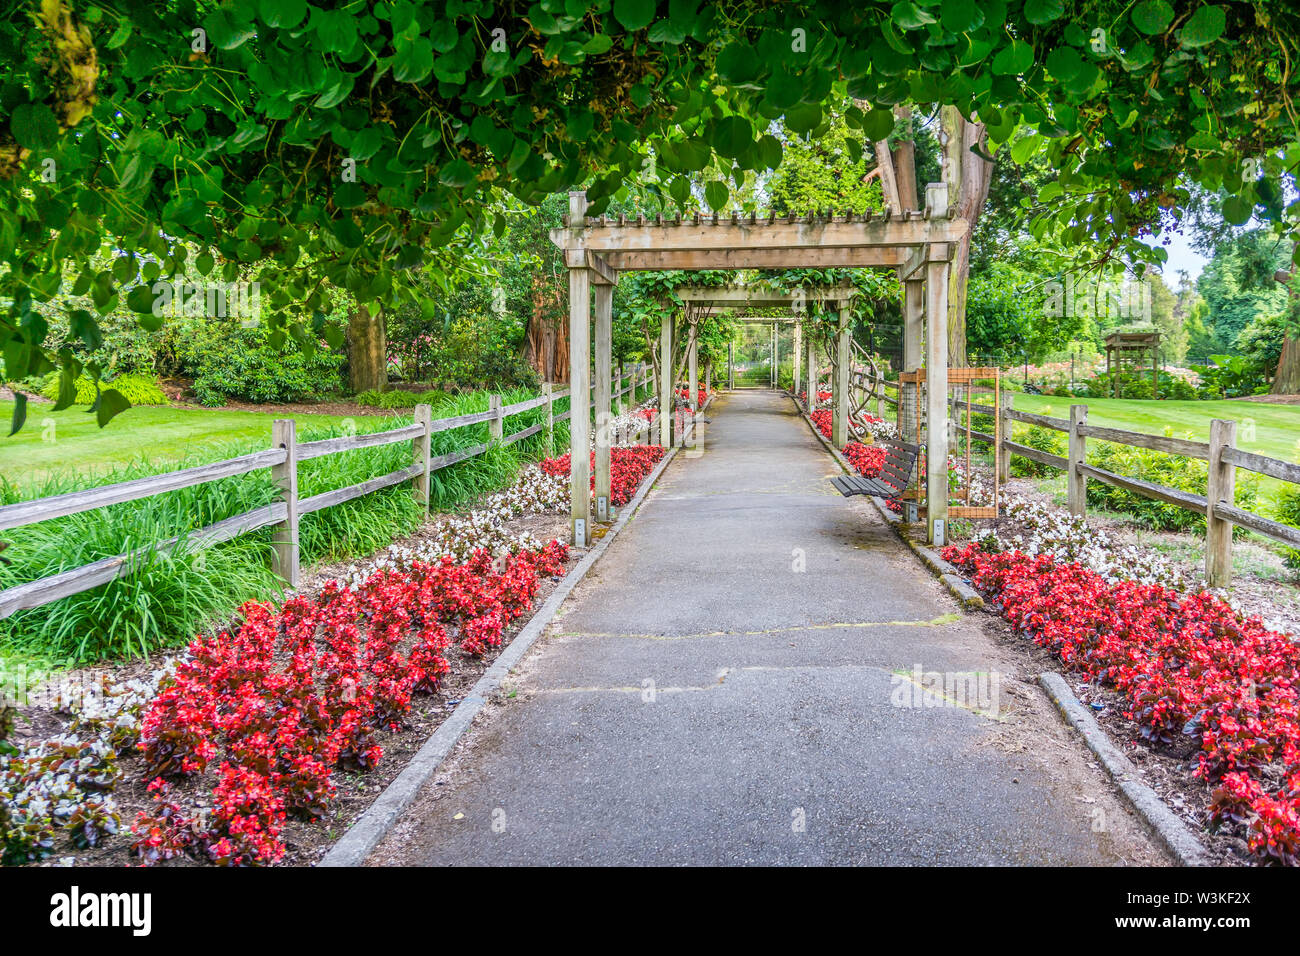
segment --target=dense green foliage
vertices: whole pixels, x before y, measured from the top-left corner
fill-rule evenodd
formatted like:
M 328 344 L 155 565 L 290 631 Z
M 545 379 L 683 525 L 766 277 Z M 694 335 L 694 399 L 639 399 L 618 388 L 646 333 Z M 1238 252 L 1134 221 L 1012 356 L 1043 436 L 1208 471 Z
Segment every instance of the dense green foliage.
M 1202 496 L 1206 494 L 1209 466 L 1203 461 L 1130 446 L 1098 441 L 1088 449 L 1088 462 L 1105 470 Z M 1090 506 L 1097 506 L 1131 515 L 1142 525 L 1158 531 L 1205 532 L 1205 517 L 1193 511 L 1133 493 L 1096 480 L 1087 483 L 1087 499 Z M 1236 485 L 1235 504 L 1246 510 L 1256 510 L 1259 476 L 1243 472 L 1239 475 Z
M 1013 428 L 1013 441 L 1042 452 L 1064 458 L 1068 451 L 1068 439 L 1064 432 L 1035 425 L 1028 426 L 1016 424 Z M 1058 470 L 1040 462 L 1013 453 L 1010 460 L 1010 469 L 1013 477 L 1043 477 L 1059 474 Z
M 765 129 L 779 116 L 793 133 L 819 136 L 827 130 L 826 102 L 858 98 L 844 122 L 874 141 L 892 132 L 894 103 L 953 104 L 986 123 L 992 150 L 1014 141 L 1017 162 L 1041 153 L 1059 174 L 1032 199 L 1032 234 L 1091 241 L 1141 260 L 1164 257 L 1139 241 L 1143 230 L 1163 226 L 1189 198 L 1187 181 L 1223 196 L 1229 222 L 1282 218 L 1282 175 L 1300 151 L 1291 104 L 1298 81 L 1282 64 L 1300 59 L 1300 13 L 1263 2 L 998 0 L 989 3 L 835 2 L 690 4 L 599 0 L 583 4 L 397 0 L 362 11 L 342 2 L 174 0 L 77 8 L 60 0 L 31 1 L 28 13 L 0 23 L 0 56 L 16 67 L 0 89 L 0 296 L 9 306 L 0 328 L 9 377 L 20 380 L 61 365 L 75 378 L 75 356 L 44 349 L 47 327 L 33 307 L 58 295 L 66 278 L 102 314 L 124 301 L 153 325 L 151 283 L 184 272 L 261 281 L 273 315 L 301 343 L 322 332 L 326 280 L 366 303 L 411 301 L 415 263 L 451 267 L 467 253 L 452 240 L 503 228 L 502 190 L 528 203 L 585 182 L 597 214 L 654 159 L 653 188 L 664 203 L 693 204 L 692 174 L 711 168 L 703 198 L 718 209 L 750 172 L 779 166 L 783 143 Z M 80 309 L 71 322 L 72 338 L 94 339 L 96 315 Z M 110 269 L 94 267 L 106 244 L 122 251 Z
M 192 377 L 195 392 L 202 405 L 221 406 L 230 398 L 256 403 L 289 402 L 335 394 L 342 388 L 340 372 L 343 362 L 342 354 L 321 342 L 311 342 L 306 349 L 287 339 L 276 343 L 265 327 L 244 328 L 237 323 L 210 321 L 190 324 L 187 334 L 177 336 L 175 349 L 179 371 Z
M 154 376 L 136 373 L 127 373 L 111 379 L 111 387 L 120 393 L 132 406 L 155 405 L 166 405 L 168 401 Z M 76 380 L 74 405 L 93 405 L 102 386 L 83 374 Z M 56 373 L 50 373 L 42 387 L 41 394 L 48 399 L 57 400 L 62 383 L 61 377 Z
M 1300 486 L 1288 485 L 1278 494 L 1274 517 L 1279 521 L 1300 529 Z M 1300 570 L 1300 549 L 1286 548 L 1284 552 L 1286 566 Z

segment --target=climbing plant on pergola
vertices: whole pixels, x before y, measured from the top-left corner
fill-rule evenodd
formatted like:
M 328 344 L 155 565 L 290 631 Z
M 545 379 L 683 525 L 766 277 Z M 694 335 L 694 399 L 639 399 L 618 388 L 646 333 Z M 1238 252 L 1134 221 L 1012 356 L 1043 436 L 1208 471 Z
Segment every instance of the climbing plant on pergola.
M 968 230 L 967 221 L 951 216 L 945 183 L 927 186 L 926 209 L 866 215 L 812 213 L 802 216 L 680 215 L 669 218 L 588 217 L 585 192 L 570 192 L 570 210 L 564 226 L 551 232 L 552 241 L 562 249 L 569 272 L 571 390 L 580 399 L 589 391 L 594 289 L 595 496 L 597 521 L 609 521 L 610 461 L 608 422 L 611 417 L 611 335 L 613 290 L 620 272 L 705 269 L 895 268 L 903 282 L 905 320 L 915 332 L 925 331 L 928 526 L 930 541 L 942 540 L 949 496 L 947 464 L 947 309 L 948 279 L 953 246 Z M 588 451 L 591 424 L 586 415 L 574 414 L 571 423 L 571 534 L 576 547 L 589 544 L 592 484 Z M 847 310 L 837 310 L 840 355 L 848 357 L 849 327 Z M 915 348 L 905 349 L 904 363 L 911 370 L 921 367 L 918 333 Z M 661 409 L 667 410 L 672 399 L 670 375 L 661 375 Z M 838 393 L 846 399 L 849 361 L 840 361 Z M 662 335 L 672 336 L 672 322 L 665 322 Z M 667 348 L 665 369 L 671 369 L 671 348 Z M 847 440 L 847 429 L 841 425 L 839 441 Z

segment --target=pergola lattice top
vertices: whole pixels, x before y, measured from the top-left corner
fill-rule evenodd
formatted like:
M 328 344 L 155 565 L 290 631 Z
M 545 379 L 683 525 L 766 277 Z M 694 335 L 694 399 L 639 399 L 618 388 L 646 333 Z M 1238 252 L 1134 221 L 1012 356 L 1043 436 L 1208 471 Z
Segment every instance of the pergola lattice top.
M 795 313 L 809 303 L 828 302 L 845 303 L 857 294 L 857 288 L 850 283 L 840 283 L 802 287 L 788 293 L 754 285 L 710 286 L 681 286 L 673 290 L 673 295 L 685 305 L 686 316 L 690 321 L 701 315 L 739 311 L 751 308 L 776 308 Z M 753 317 L 754 321 L 795 321 L 793 315 L 786 318 Z
M 616 282 L 617 272 L 713 269 L 904 267 L 904 277 L 928 261 L 948 261 L 952 246 L 969 230 L 967 220 L 933 217 L 927 212 L 913 212 L 897 218 L 885 213 L 871 216 L 741 217 L 658 217 L 654 220 L 598 217 L 567 218 L 565 227 L 551 230 L 550 239 L 565 252 L 567 267 L 592 269 L 597 281 Z M 581 220 L 581 227 L 566 224 Z

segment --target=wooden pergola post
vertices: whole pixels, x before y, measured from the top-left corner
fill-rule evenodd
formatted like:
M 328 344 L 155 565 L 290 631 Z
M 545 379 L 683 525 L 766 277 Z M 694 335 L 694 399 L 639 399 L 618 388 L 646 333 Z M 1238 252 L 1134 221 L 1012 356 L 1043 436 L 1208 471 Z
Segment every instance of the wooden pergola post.
M 833 413 L 832 428 L 832 442 L 836 448 L 842 448 L 848 443 L 849 389 L 851 371 L 852 349 L 848 310 L 843 308 L 839 302 L 831 302 L 827 303 L 837 315 L 836 352 L 835 380 L 832 386 Z
M 610 459 L 612 410 L 612 311 L 613 285 L 598 283 L 594 288 L 595 320 L 595 475 L 596 521 L 610 521 L 611 471 Z
M 802 330 L 801 323 L 796 319 L 792 331 L 792 347 L 791 351 L 792 361 L 792 391 L 795 396 L 799 395 L 801 378 L 800 369 L 800 360 L 802 352 Z
M 967 220 L 949 217 L 946 185 L 928 187 L 926 214 L 916 215 L 895 206 L 882 213 L 809 214 L 783 217 L 733 214 L 729 221 L 702 213 L 657 216 L 653 222 L 603 216 L 587 221 L 585 193 L 570 193 L 570 214 L 564 226 L 550 231 L 550 239 L 563 250 L 570 275 L 570 372 L 574 412 L 571 423 L 571 491 L 575 544 L 587 544 L 590 499 L 588 453 L 590 422 L 588 413 L 591 283 L 615 283 L 619 272 L 628 270 L 897 268 L 904 284 L 909 340 L 921 311 L 928 321 L 927 373 L 929 452 L 927 476 L 932 539 L 944 537 L 947 506 L 947 282 L 954 245 L 970 232 Z M 853 356 L 845 305 L 853 290 L 825 290 L 821 300 L 832 303 L 838 319 L 836 345 L 841 371 L 831 389 L 836 394 L 836 442 L 841 445 L 848 437 L 848 392 Z M 660 435 L 671 444 L 675 380 L 673 319 L 667 318 L 661 332 Z M 692 300 L 757 305 L 755 289 L 708 290 Z M 818 381 L 814 347 L 809 340 L 807 389 L 815 405 Z M 914 291 L 922 276 L 925 281 L 924 307 Z M 777 382 L 775 329 L 772 349 L 774 386 Z M 776 296 L 780 301 L 765 304 L 789 305 L 791 296 Z M 906 358 L 919 361 L 919 349 Z M 912 407 L 904 395 L 903 412 Z
M 695 422 L 698 409 L 698 388 L 699 384 L 698 369 L 698 316 L 692 315 L 689 320 L 688 363 L 688 376 L 689 380 L 688 407 L 690 412 L 692 426 Z
M 926 266 L 926 427 L 927 541 L 935 546 L 946 544 L 949 494 L 948 467 L 948 328 L 947 315 L 951 244 L 932 244 L 930 258 Z M 947 183 L 932 183 L 927 186 L 926 205 L 931 222 L 946 219 L 948 207 Z
M 728 341 L 728 389 L 733 391 L 735 387 L 734 380 L 734 342 Z
M 810 414 L 816 408 L 818 387 L 818 373 L 816 355 L 816 345 L 810 330 L 805 346 L 806 350 L 807 392 L 808 396 L 807 403 L 807 410 Z
M 660 444 L 666 449 L 672 447 L 672 428 L 674 413 L 673 350 L 673 334 L 674 316 L 670 313 L 664 315 L 661 320 L 660 351 L 660 394 L 659 399 L 660 421 Z
M 590 273 L 585 267 L 569 267 L 570 319 L 569 324 L 570 398 L 570 431 L 571 531 L 574 546 L 585 548 L 590 540 L 590 462 L 589 458 L 590 424 L 588 401 L 590 386 Z M 570 192 L 570 222 L 582 227 L 587 206 L 585 192 Z
M 922 367 L 925 318 L 925 282 L 921 279 L 904 281 L 902 361 L 904 372 L 915 373 Z M 917 397 L 916 391 L 919 386 L 914 383 L 904 383 L 900 385 L 897 412 L 897 424 L 902 441 L 914 442 L 918 434 L 919 424 L 916 420 Z

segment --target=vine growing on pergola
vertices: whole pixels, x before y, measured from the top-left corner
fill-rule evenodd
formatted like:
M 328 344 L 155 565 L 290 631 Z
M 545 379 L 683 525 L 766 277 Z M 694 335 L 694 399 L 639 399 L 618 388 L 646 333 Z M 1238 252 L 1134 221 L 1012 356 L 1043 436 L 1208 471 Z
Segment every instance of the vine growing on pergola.
M 703 186 L 706 203 L 720 209 L 747 171 L 775 168 L 783 151 L 767 124 L 780 116 L 790 131 L 817 136 L 827 121 L 825 102 L 855 99 L 844 120 L 873 143 L 889 137 L 897 103 L 952 107 L 984 124 L 990 151 L 1014 142 L 1016 160 L 1044 153 L 1059 175 L 1039 196 L 1032 229 L 1100 242 L 1120 258 L 1158 262 L 1164 254 L 1139 240 L 1174 219 L 1191 182 L 1220 195 L 1229 222 L 1285 221 L 1285 187 L 1300 160 L 1294 67 L 1300 60 L 1300 11 L 1263 0 L 899 0 L 698 3 L 693 0 L 538 1 L 164 0 L 160 2 L 21 0 L 0 26 L 0 58 L 12 66 L 0 84 L 0 349 L 10 381 L 63 367 L 65 405 L 78 367 L 69 349 L 46 349 L 47 325 L 34 306 L 69 290 L 94 302 L 69 316 L 73 337 L 95 342 L 97 318 L 124 302 L 153 324 L 154 281 L 180 275 L 257 279 L 273 325 L 306 340 L 321 321 L 327 283 L 348 290 L 362 305 L 390 306 L 414 294 L 414 267 L 456 268 L 451 242 L 468 233 L 506 227 L 496 211 L 503 190 L 527 202 L 584 183 L 595 215 L 632 179 L 654 175 L 663 195 L 680 206 L 693 205 L 690 176 L 703 169 L 731 170 Z M 101 399 L 101 422 L 126 405 L 110 388 Z M 111 269 L 95 264 L 105 246 L 116 253 Z M 14 427 L 26 413 L 20 394 Z

